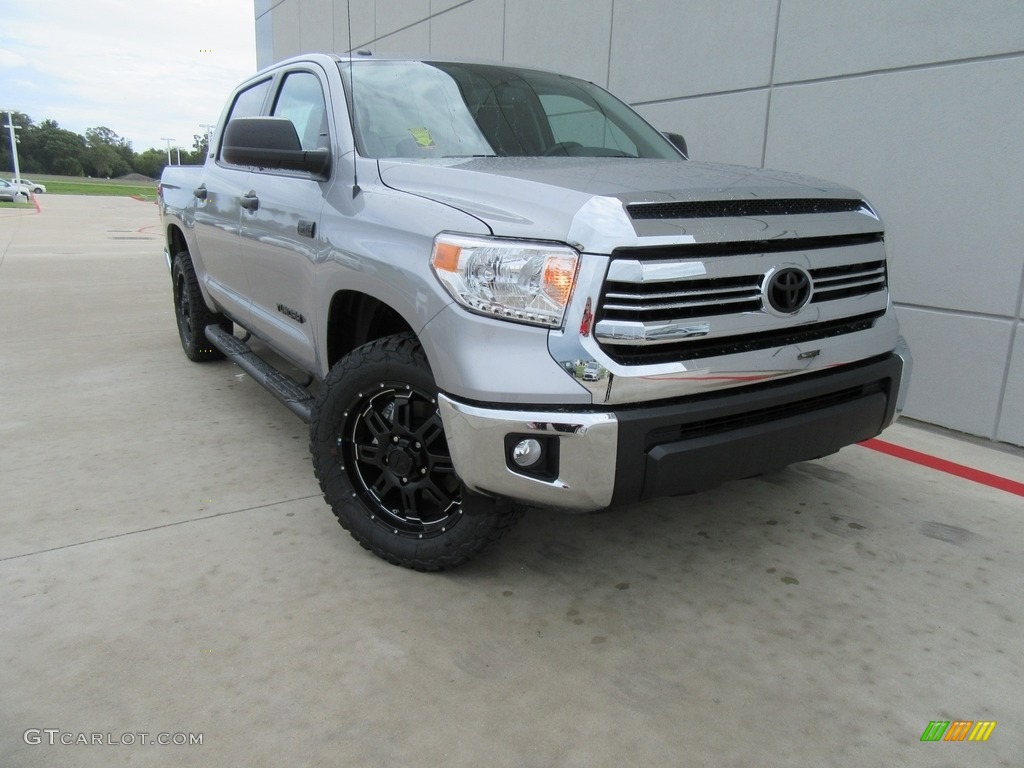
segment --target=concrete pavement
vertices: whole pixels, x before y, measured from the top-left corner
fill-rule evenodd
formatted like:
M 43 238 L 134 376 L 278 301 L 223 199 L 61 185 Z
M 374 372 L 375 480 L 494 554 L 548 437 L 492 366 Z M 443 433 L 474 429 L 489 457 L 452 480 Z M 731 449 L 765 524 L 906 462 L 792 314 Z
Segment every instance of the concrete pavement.
M 312 477 L 305 426 L 230 363 L 191 364 L 179 349 L 154 205 L 128 199 L 40 196 L 41 210 L 0 217 L 0 766 L 587 766 L 1017 766 L 1024 751 L 1024 498 L 856 446 L 819 461 L 691 497 L 654 501 L 582 518 L 530 511 L 514 532 L 476 562 L 450 574 L 424 575 L 389 566 L 363 551 L 335 522 Z M 1022 482 L 1024 457 L 907 425 L 896 425 L 884 439 Z M 921 743 L 922 732 L 935 720 L 997 721 L 986 743 Z

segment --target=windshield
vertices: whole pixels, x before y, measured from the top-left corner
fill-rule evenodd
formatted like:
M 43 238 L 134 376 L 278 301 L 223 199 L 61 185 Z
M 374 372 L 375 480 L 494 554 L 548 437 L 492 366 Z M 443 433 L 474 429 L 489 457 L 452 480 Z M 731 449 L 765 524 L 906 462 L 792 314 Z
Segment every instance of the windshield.
M 681 156 L 665 138 L 620 101 L 591 83 L 565 76 L 489 65 L 400 61 L 359 61 L 350 63 L 341 61 L 339 68 L 349 94 L 354 92 L 356 141 L 361 155 L 377 158 L 503 157 L 572 156 L 599 157 L 636 157 L 682 160 Z

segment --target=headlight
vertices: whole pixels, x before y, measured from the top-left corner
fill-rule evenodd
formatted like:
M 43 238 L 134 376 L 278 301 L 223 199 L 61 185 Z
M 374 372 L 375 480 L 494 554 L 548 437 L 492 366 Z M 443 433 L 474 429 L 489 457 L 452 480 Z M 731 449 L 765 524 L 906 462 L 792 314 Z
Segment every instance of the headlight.
M 468 309 L 485 315 L 548 327 L 561 327 L 565 311 L 572 294 L 576 277 L 579 255 L 573 248 L 563 245 L 456 235 L 442 233 L 435 238 L 431 261 L 434 272 L 453 298 Z

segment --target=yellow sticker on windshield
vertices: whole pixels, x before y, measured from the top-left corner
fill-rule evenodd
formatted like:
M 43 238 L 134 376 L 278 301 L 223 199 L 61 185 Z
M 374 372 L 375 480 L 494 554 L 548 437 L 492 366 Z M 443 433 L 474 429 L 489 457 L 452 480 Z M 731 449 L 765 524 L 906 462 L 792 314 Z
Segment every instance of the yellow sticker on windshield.
M 419 146 L 425 148 L 436 147 L 435 143 L 428 129 L 424 128 L 410 128 L 409 131 Z

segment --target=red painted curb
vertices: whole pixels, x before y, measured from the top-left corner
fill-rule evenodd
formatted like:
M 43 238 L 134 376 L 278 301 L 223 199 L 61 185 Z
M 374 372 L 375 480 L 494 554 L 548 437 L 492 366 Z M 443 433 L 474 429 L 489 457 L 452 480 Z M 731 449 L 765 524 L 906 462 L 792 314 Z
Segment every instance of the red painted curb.
M 874 438 L 858 444 L 864 447 L 974 482 L 1024 497 L 1024 483 L 1016 481 L 913 450 Z

